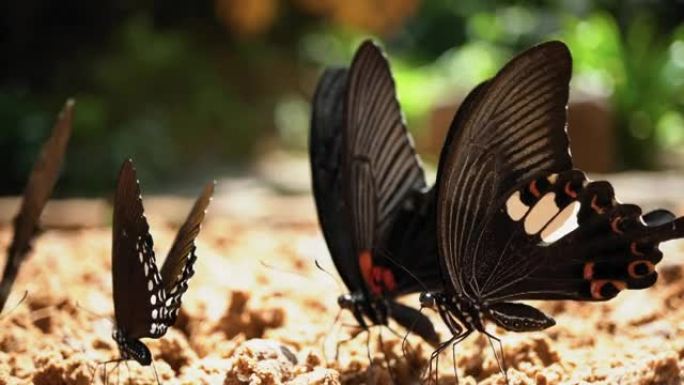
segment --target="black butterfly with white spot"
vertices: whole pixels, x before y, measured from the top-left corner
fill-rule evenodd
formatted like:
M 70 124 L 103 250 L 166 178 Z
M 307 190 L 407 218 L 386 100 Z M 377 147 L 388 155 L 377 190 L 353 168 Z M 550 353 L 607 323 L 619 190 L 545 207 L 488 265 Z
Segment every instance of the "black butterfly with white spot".
M 147 221 L 144 215 L 141 194 L 132 161 L 126 159 L 119 174 L 114 203 L 113 227 L 112 263 L 114 308 L 116 325 L 112 337 L 117 343 L 120 353 L 120 361 L 132 359 L 143 365 L 149 365 L 152 359 L 149 350 L 139 339 L 144 338 L 160 338 L 175 321 L 181 306 L 181 298 L 187 289 L 188 280 L 194 275 L 193 265 L 196 260 L 194 241 L 200 230 L 200 226 L 213 193 L 214 183 L 207 184 L 178 233 L 160 273 L 157 268 L 152 239 Z
M 663 257 L 658 248 L 659 242 L 684 237 L 684 220 L 665 210 L 657 210 L 641 216 L 640 206 L 618 203 L 610 184 L 604 181 L 590 182 L 582 172 L 573 168 L 566 131 L 566 110 L 571 72 L 571 55 L 562 42 L 548 42 L 530 49 L 513 59 L 494 77 L 474 89 L 461 106 L 450 128 L 440 159 L 437 181 L 437 240 L 445 290 L 421 295 L 422 304 L 436 309 L 453 334 L 434 354 L 478 331 L 496 340 L 485 328 L 485 321 L 490 321 L 506 330 L 520 332 L 543 330 L 556 324 L 553 319 L 534 307 L 513 301 L 520 300 L 553 300 L 602 301 L 611 299 L 624 289 L 642 289 L 653 285 L 658 277 L 654 267 Z M 574 226 L 553 229 L 564 217 L 575 221 Z M 551 215 L 544 217 L 542 207 L 544 202 L 553 208 Z
M 74 101 L 70 99 L 66 103 L 57 120 L 50 137 L 43 146 L 39 157 L 34 165 L 25 188 L 20 210 L 14 220 L 14 231 L 13 238 L 8 250 L 6 263 L 0 283 L 0 312 L 2 311 L 21 266 L 31 249 L 31 243 L 37 232 L 39 219 L 56 183 L 72 130 L 72 121 Z

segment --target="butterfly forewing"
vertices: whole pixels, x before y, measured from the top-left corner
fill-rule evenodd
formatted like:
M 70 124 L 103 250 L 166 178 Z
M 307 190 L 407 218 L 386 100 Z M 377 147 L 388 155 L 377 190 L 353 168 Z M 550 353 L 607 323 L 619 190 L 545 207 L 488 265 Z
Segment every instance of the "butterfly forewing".
M 214 191 L 215 183 L 211 182 L 205 186 L 202 193 L 197 199 L 186 220 L 179 230 L 174 242 L 161 270 L 161 276 L 167 297 L 167 311 L 170 315 L 168 324 L 173 324 L 178 313 L 181 303 L 181 297 L 187 289 L 187 283 L 194 273 L 193 266 L 196 260 L 195 249 L 195 240 L 198 235 L 209 204 L 211 200 Z
M 309 148 L 311 165 L 313 191 L 320 225 L 334 263 L 344 282 L 352 292 L 365 286 L 358 272 L 358 266 L 353 248 L 353 239 L 346 222 L 341 169 L 344 100 L 348 73 L 345 68 L 326 69 L 323 74 L 314 94 Z
M 391 75 L 388 62 L 379 48 L 369 41 L 365 41 L 359 48 L 353 60 L 350 70 L 345 107 L 344 155 L 343 162 L 347 199 L 349 203 L 351 223 L 355 236 L 355 248 L 359 251 L 372 249 L 378 241 L 383 240 L 397 212 L 409 194 L 426 187 L 424 174 L 405 124 L 396 96 L 394 80 Z M 364 179 L 354 179 L 360 172 L 372 180 L 372 187 Z
M 352 232 L 355 256 L 354 260 L 361 271 L 366 287 L 374 295 L 395 293 L 405 291 L 406 287 L 415 287 L 415 279 L 402 281 L 403 288 L 398 285 L 397 278 L 410 276 L 398 265 L 406 266 L 421 258 L 430 250 L 415 250 L 415 255 L 400 255 L 392 242 L 397 241 L 393 227 L 403 211 L 416 215 L 411 211 L 420 205 L 421 195 L 426 193 L 426 185 L 423 171 L 404 121 L 396 96 L 395 86 L 388 63 L 381 50 L 370 41 L 366 41 L 358 49 L 349 71 L 344 117 L 342 172 L 346 206 L 345 214 Z M 385 263 L 381 266 L 381 257 L 391 258 L 392 262 Z
M 168 313 L 164 305 L 166 296 L 161 277 L 157 269 L 152 240 L 144 213 L 141 194 L 132 161 L 126 160 L 123 165 L 119 174 L 114 203 L 112 260 L 114 309 L 117 328 L 125 332 L 127 337 L 136 339 L 143 337 L 158 337 L 166 331 Z
M 14 221 L 14 235 L 8 251 L 8 256 L 2 279 L 0 283 L 0 311 L 2 310 L 17 274 L 20 265 L 29 251 L 32 238 L 35 234 L 40 216 L 45 205 L 52 192 L 58 177 L 72 129 L 73 100 L 68 100 L 60 114 L 49 139 L 43 146 L 40 154 L 33 168 L 24 191 L 21 207 Z
M 520 264 L 519 260 L 510 260 L 510 256 L 502 254 L 502 246 L 506 244 L 505 234 L 495 234 L 487 229 L 489 220 L 498 212 L 514 189 L 531 178 L 541 175 L 570 169 L 572 165 L 568 149 L 568 139 L 565 131 L 568 88 L 571 71 L 571 59 L 566 46 L 558 42 L 549 42 L 531 49 L 512 60 L 468 101 L 467 115 L 457 116 L 450 130 L 448 143 L 441 156 L 438 177 L 438 245 L 445 265 L 455 287 L 471 297 L 481 296 L 480 284 L 488 278 L 497 265 Z

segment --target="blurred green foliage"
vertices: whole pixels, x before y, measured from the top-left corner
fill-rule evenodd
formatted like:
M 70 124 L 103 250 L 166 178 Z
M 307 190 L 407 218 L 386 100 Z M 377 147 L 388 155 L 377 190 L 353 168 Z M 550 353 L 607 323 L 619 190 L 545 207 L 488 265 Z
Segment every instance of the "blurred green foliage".
M 368 36 L 377 36 L 388 49 L 404 113 L 419 142 L 438 131 L 430 129 L 430 116 L 438 105 L 453 105 L 475 85 L 495 73 L 512 54 L 547 39 L 561 39 L 570 46 L 574 59 L 573 95 L 608 101 L 615 116 L 620 168 L 655 168 L 662 165 L 662 155 L 683 148 L 684 136 L 684 3 L 660 0 L 644 1 L 514 1 L 386 0 L 374 2 L 331 0 L 321 1 L 299 0 L 220 0 L 197 2 L 130 2 L 70 0 L 57 6 L 46 1 L 8 3 L 0 16 L 0 49 L 6 54 L 0 72 L 0 155 L 6 176 L 0 180 L 0 193 L 20 192 L 28 172 L 62 102 L 71 95 L 77 99 L 75 129 L 59 193 L 85 196 L 110 191 L 121 160 L 133 156 L 147 187 L 161 189 L 181 181 L 198 182 L 212 175 L 243 171 L 261 152 L 280 147 L 304 151 L 308 132 L 309 100 L 323 65 L 347 65 L 359 41 Z

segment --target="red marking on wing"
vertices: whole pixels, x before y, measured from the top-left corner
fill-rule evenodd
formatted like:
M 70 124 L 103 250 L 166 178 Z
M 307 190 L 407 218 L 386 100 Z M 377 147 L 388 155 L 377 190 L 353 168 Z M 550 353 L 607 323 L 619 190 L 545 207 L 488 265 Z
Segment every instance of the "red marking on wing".
M 359 255 L 359 264 L 361 272 L 365 282 L 372 286 L 373 278 L 373 271 L 372 256 L 370 250 L 363 250 Z
M 530 183 L 529 188 L 530 192 L 537 198 L 538 198 L 542 195 L 541 194 L 536 184 L 536 180 L 534 180 Z
M 585 280 L 592 280 L 594 272 L 594 262 L 587 262 L 584 267 L 583 276 Z
M 564 191 L 567 195 L 573 199 L 577 198 L 577 193 L 571 189 L 570 182 L 567 182 L 565 186 Z
M 373 266 L 372 255 L 369 250 L 364 250 L 359 253 L 359 264 L 362 275 L 373 295 L 380 295 L 384 292 L 390 291 L 394 291 L 396 287 L 396 283 L 392 271 L 382 266 Z
M 636 242 L 632 242 L 630 245 L 630 250 L 633 255 L 638 256 L 645 256 L 645 254 L 639 251 L 637 247 L 637 243 Z

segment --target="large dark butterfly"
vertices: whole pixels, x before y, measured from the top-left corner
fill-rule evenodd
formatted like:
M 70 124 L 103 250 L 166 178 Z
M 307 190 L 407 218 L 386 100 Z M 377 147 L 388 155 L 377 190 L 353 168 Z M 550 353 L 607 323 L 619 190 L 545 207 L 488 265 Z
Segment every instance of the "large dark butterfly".
M 338 297 L 340 307 L 351 310 L 360 327 L 367 329 L 366 317 L 374 325 L 387 325 L 389 317 L 433 344 L 439 340 L 431 321 L 415 309 L 399 303 L 395 300 L 397 296 L 422 290 L 418 280 L 435 289 L 440 282 L 436 249 L 434 192 L 427 189 L 423 171 L 401 113 L 388 63 L 381 50 L 368 40 L 360 46 L 349 69 L 328 69 L 320 80 L 314 98 L 310 142 L 313 189 L 320 224 L 334 263 L 350 293 Z
M 52 192 L 57 180 L 72 129 L 73 100 L 68 100 L 60 113 L 51 135 L 42 148 L 39 157 L 35 163 L 26 185 L 20 210 L 14 220 L 14 231 L 13 238 L 8 250 L 6 263 L 0 283 L 0 312 L 2 311 L 18 273 L 21 265 L 31 249 L 31 243 L 37 231 L 38 222 L 44 207 Z
M 659 210 L 643 215 L 639 206 L 617 202 L 610 184 L 604 181 L 589 182 L 583 172 L 573 168 L 566 131 L 566 109 L 571 68 L 571 55 L 562 42 L 548 42 L 528 50 L 513 59 L 494 77 L 475 88 L 461 106 L 450 128 L 440 159 L 437 183 L 437 240 L 445 291 L 420 295 L 422 304 L 436 309 L 453 334 L 435 353 L 464 339 L 475 330 L 494 338 L 485 330 L 484 321 L 488 320 L 509 331 L 521 332 L 542 330 L 555 324 L 554 320 L 532 306 L 512 301 L 519 300 L 554 300 L 603 301 L 613 298 L 623 289 L 643 289 L 654 284 L 657 277 L 655 266 L 663 257 L 657 246 L 660 242 L 684 236 L 683 220 L 664 210 Z M 565 229 L 552 228 L 563 218 L 570 218 L 566 223 L 576 224 Z M 545 205 L 551 207 L 553 215 L 540 209 Z
M 151 355 L 148 349 L 139 339 L 144 338 L 159 338 L 165 334 L 168 327 L 174 324 L 180 309 L 182 296 L 186 291 L 188 282 L 194 273 L 193 266 L 196 260 L 194 240 L 198 234 L 214 189 L 214 183 L 207 184 L 178 233 L 160 272 L 157 268 L 153 246 L 153 242 L 143 210 L 141 193 L 132 161 L 127 159 L 120 170 L 114 202 L 113 223 L 112 266 L 114 308 L 116 325 L 112 337 L 118 345 L 121 361 L 132 359 L 143 365 L 150 365 Z

